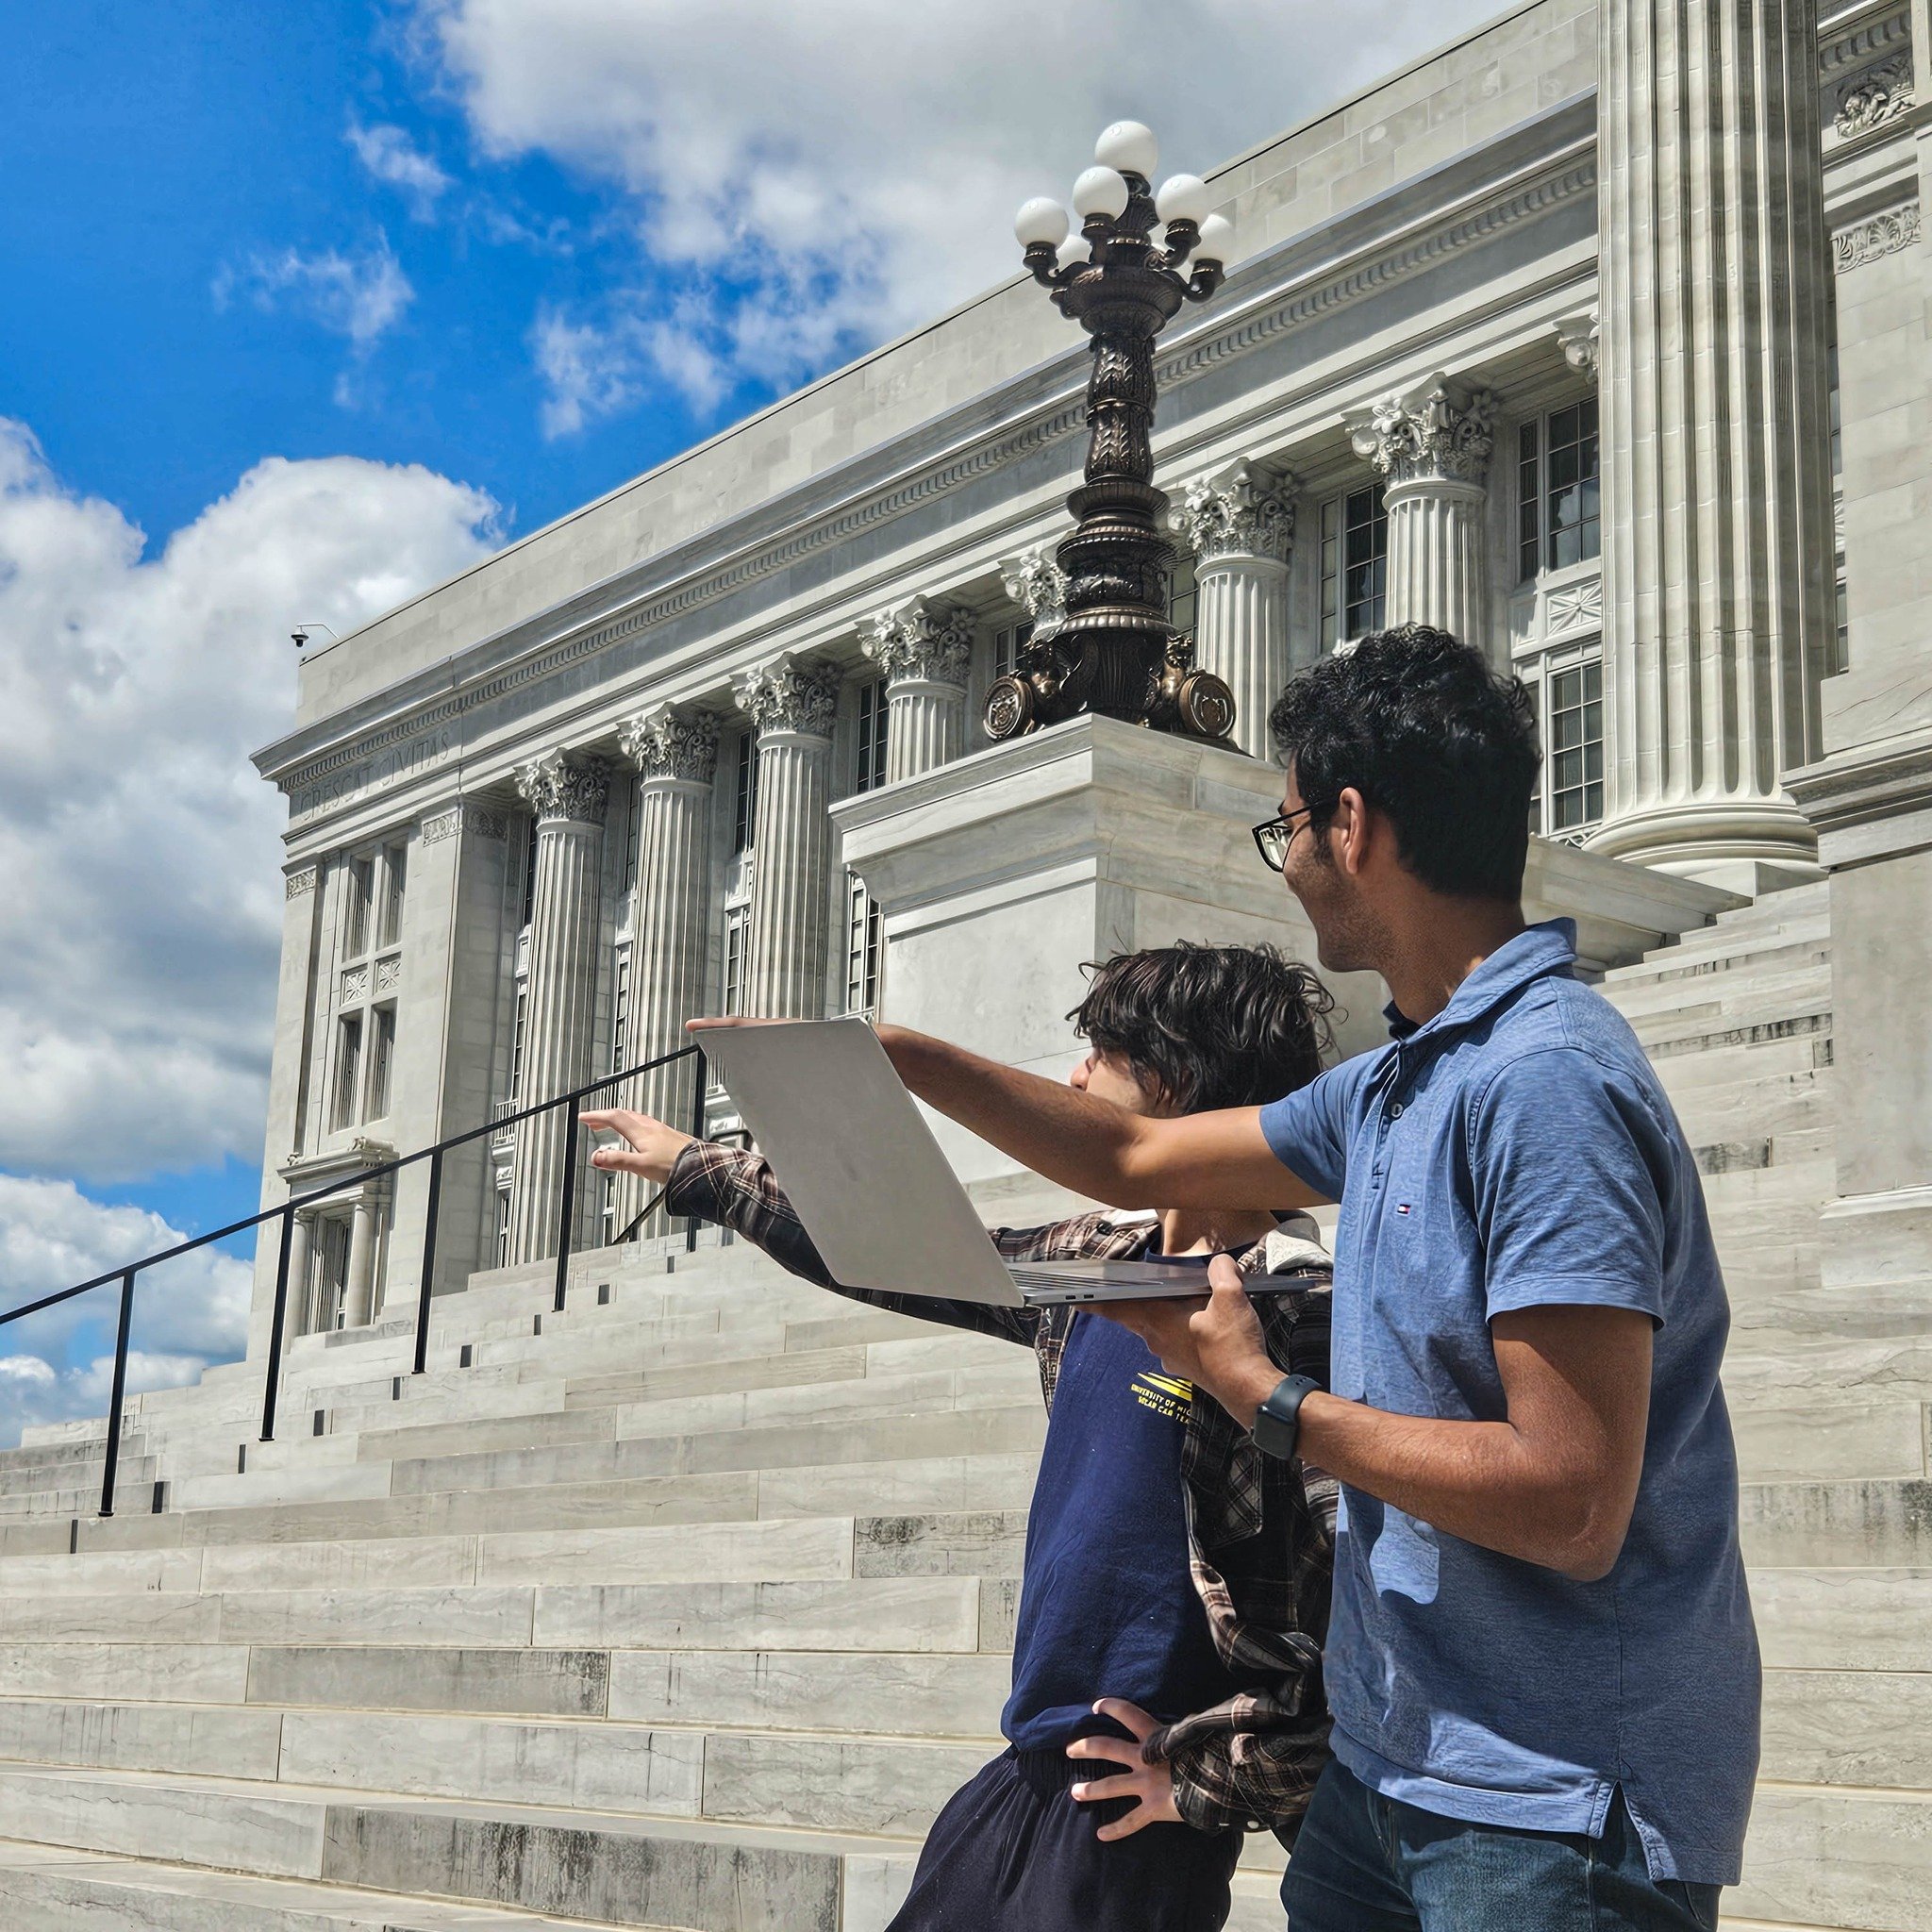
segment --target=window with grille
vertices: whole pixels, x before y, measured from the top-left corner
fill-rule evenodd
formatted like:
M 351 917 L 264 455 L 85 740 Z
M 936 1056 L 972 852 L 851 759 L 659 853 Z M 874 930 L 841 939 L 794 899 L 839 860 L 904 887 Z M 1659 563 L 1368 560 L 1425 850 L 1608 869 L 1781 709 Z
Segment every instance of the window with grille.
M 887 769 L 889 705 L 884 678 L 868 681 L 858 688 L 854 791 L 861 793 L 884 784 Z
M 1378 482 L 1329 499 L 1322 507 L 1320 551 L 1322 599 L 1322 641 L 1324 651 L 1384 626 L 1388 538 L 1383 486 Z
M 848 873 L 847 935 L 844 1010 L 848 1013 L 871 1013 L 876 1011 L 881 960 L 882 923 L 880 909 L 858 874 Z
M 758 755 L 757 731 L 747 730 L 738 734 L 735 808 L 732 852 L 735 857 L 750 848 L 755 840 Z
M 357 1124 L 363 1035 L 362 1014 L 357 1012 L 341 1015 L 338 1024 L 331 1119 L 332 1130 L 340 1130 Z
M 625 817 L 624 831 L 624 873 L 621 890 L 627 894 L 634 888 L 637 880 L 641 823 L 640 804 L 641 780 L 633 779 L 624 787 L 623 795 Z
M 611 1073 L 620 1073 L 627 1067 L 630 1048 L 630 982 L 631 969 L 629 954 L 625 953 L 619 958 L 616 966 L 613 997 L 613 1023 Z
M 1031 619 L 1013 625 L 996 629 L 993 637 L 992 675 L 994 679 L 1014 674 L 1018 668 L 1020 654 L 1034 635 L 1035 625 Z
M 1557 834 L 1579 829 L 1601 821 L 1604 806 L 1602 665 L 1593 658 L 1550 674 L 1546 681 L 1546 764 L 1544 786 L 1548 795 L 1549 831 Z
M 1593 396 L 1523 424 L 1519 429 L 1518 514 L 1520 576 L 1528 580 L 1545 569 L 1558 569 L 1598 558 L 1601 552 L 1598 402 Z
M 500 1268 L 508 1264 L 510 1225 L 510 1193 L 508 1188 L 497 1190 L 496 1243 L 497 1264 Z
M 511 1047 L 509 1096 L 513 1103 L 522 1097 L 527 1008 L 527 987 L 519 984 L 515 998 Z
M 387 948 L 399 943 L 407 866 L 407 847 L 400 843 L 386 847 L 382 860 L 382 887 L 381 908 L 377 931 L 377 947 Z
M 529 926 L 533 917 L 538 840 L 537 824 L 534 816 L 526 821 L 519 920 L 520 926 Z
M 1196 560 L 1193 555 L 1186 554 L 1175 558 L 1169 581 L 1168 618 L 1171 625 L 1176 632 L 1191 632 L 1196 625 L 1198 599 L 1196 576 Z
M 314 1228 L 311 1332 L 332 1332 L 345 1326 L 350 1222 L 341 1216 L 319 1216 Z
M 375 861 L 369 858 L 356 858 L 347 861 L 341 955 L 346 960 L 359 958 L 367 951 L 374 880 Z
M 746 959 L 749 908 L 735 908 L 727 911 L 725 928 L 724 991 L 724 1011 L 728 1016 L 741 1016 L 744 1011 Z
M 365 1117 L 374 1120 L 386 1119 L 390 1111 L 396 1027 L 396 1008 L 391 1005 L 371 1009 L 370 1067 L 369 1094 Z

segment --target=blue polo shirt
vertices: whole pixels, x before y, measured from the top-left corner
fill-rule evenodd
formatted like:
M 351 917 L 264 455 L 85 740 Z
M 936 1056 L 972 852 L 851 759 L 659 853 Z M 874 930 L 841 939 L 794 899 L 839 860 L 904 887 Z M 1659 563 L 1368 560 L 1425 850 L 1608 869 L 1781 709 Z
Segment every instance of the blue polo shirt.
M 1488 1324 L 1500 1312 L 1552 1304 L 1631 1307 L 1657 1323 L 1644 1465 L 1628 1537 L 1610 1574 L 1590 1584 L 1478 1547 L 1345 1486 L 1325 1668 L 1337 1757 L 1373 1788 L 1432 1812 L 1510 1827 L 1598 1835 L 1620 1787 L 1657 1878 L 1735 1884 L 1758 1753 L 1759 1663 L 1739 1547 L 1736 1455 L 1718 1377 L 1729 1316 L 1697 1171 L 1673 1110 L 1632 1030 L 1609 1003 L 1574 978 L 1574 925 L 1558 921 L 1527 929 L 1480 964 L 1434 1020 L 1416 1027 L 1390 1008 L 1393 1044 L 1348 1061 L 1262 1110 L 1263 1131 L 1285 1166 L 1339 1203 L 1331 1388 L 1387 1411 L 1442 1419 L 1502 1420 L 1507 1409 Z

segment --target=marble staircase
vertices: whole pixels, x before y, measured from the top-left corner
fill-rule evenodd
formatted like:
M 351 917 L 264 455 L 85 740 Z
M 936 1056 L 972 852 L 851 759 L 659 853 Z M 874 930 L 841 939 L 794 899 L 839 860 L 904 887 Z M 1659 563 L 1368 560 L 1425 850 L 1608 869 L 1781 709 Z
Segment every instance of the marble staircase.
M 995 1748 L 1041 1413 L 1028 1354 L 861 1307 L 789 1280 L 744 1245 L 708 1239 L 580 1256 L 558 1315 L 546 1267 L 492 1273 L 436 1305 L 427 1375 L 412 1378 L 403 1321 L 292 1344 L 275 1444 L 254 1442 L 260 1387 L 247 1364 L 128 1404 L 120 1513 L 94 1519 L 103 1423 L 45 1427 L 0 1462 L 0 1924 L 16 1932 L 253 1932 L 643 1926 L 695 1932 L 879 1932 L 901 1896 L 920 1838 L 942 1799 Z M 1932 1931 L 1932 1525 L 1923 1443 L 1932 1350 L 1900 1312 L 1839 1308 L 1819 1284 L 1818 1205 L 1831 1190 L 1829 970 L 1822 896 L 1801 890 L 1759 902 L 1611 976 L 1606 989 L 1641 1028 L 1699 1151 L 1736 1305 L 1727 1382 L 1745 1463 L 1745 1533 L 1770 1674 L 1765 1754 L 1747 1885 L 1727 1898 L 1736 1924 Z M 1238 1876 L 1237 1928 L 1278 1928 L 1278 1850 L 1260 1839 Z

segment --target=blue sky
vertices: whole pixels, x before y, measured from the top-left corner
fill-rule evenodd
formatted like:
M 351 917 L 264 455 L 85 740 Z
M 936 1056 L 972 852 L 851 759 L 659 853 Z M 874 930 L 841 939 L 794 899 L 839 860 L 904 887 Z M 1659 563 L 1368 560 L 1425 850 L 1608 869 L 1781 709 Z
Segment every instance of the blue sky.
M 1067 190 L 1106 122 L 1133 115 L 1160 131 L 1166 168 L 1204 172 L 1487 16 L 1487 0 L 345 0 L 308 8 L 245 0 L 67 1 L 9 8 L 0 102 L 0 1310 L 251 1209 L 257 1197 L 280 915 L 280 804 L 247 762 L 290 719 L 298 621 L 346 630 L 876 342 L 921 324 L 1015 270 L 1010 210 L 1029 193 Z M 26 1421 L 100 1409 L 107 1299 L 0 1333 L 0 1443 Z M 135 1386 L 181 1380 L 241 1348 L 247 1288 L 240 1260 L 208 1256 L 143 1296 Z

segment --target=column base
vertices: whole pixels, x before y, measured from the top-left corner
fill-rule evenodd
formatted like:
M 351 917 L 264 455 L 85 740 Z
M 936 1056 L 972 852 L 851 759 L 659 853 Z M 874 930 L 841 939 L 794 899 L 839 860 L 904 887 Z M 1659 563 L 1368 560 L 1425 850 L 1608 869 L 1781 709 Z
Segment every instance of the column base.
M 1814 828 L 1793 802 L 1783 800 L 1690 803 L 1638 811 L 1608 822 L 1586 841 L 1586 850 L 1753 897 L 1823 878 Z

